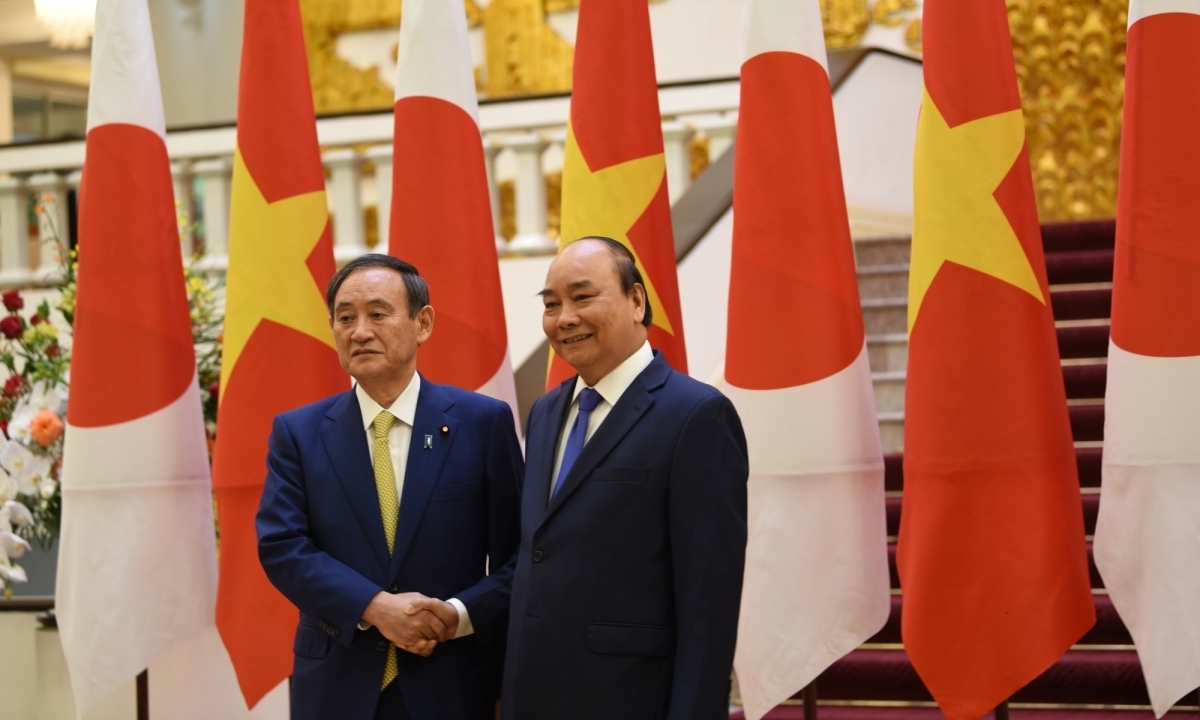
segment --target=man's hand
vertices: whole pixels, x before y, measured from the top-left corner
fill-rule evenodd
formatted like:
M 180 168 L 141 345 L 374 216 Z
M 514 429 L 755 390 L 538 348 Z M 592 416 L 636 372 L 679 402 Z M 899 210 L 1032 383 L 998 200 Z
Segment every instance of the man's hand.
M 447 602 L 432 598 L 421 597 L 410 604 L 407 612 L 411 615 L 422 613 L 430 613 L 437 617 L 446 629 L 447 635 L 446 639 L 453 639 L 457 633 L 459 622 L 459 612 L 455 606 Z
M 395 595 L 381 591 L 370 602 L 363 614 L 363 620 L 378 628 L 384 636 L 399 648 L 423 656 L 431 654 L 438 643 L 452 638 L 455 631 L 449 630 L 437 614 L 414 607 L 414 603 L 429 601 L 423 594 L 413 592 Z M 455 617 L 455 630 L 458 625 Z

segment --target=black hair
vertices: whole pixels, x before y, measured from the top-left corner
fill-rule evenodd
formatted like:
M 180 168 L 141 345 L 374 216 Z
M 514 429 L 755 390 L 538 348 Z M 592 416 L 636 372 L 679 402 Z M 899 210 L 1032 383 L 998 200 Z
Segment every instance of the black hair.
M 621 284 L 622 292 L 628 296 L 633 293 L 635 285 L 641 285 L 644 293 L 644 316 L 641 324 L 648 328 L 652 323 L 652 310 L 646 285 L 637 265 L 635 257 L 628 247 L 616 240 L 605 236 L 584 236 L 568 244 L 588 240 L 599 242 L 607 248 L 613 258 Z
M 350 261 L 336 272 L 329 282 L 326 293 L 326 299 L 331 318 L 334 313 L 334 306 L 337 294 L 347 277 L 356 271 L 371 268 L 383 268 L 393 270 L 402 276 L 406 289 L 409 318 L 415 317 L 422 308 L 430 304 L 429 289 L 425 279 L 421 277 L 417 268 L 409 263 L 389 255 L 369 252 Z

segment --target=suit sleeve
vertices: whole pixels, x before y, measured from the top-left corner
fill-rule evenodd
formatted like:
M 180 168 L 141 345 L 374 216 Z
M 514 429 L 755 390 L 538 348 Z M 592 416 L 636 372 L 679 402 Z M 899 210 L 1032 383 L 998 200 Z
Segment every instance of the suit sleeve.
M 466 606 L 473 628 L 482 641 L 491 642 L 502 638 L 507 631 L 509 603 L 519 537 L 520 500 L 524 473 L 524 461 L 511 410 L 506 404 L 496 412 L 488 442 L 486 491 L 487 497 L 489 575 L 455 596 Z
M 270 581 L 280 592 L 305 613 L 319 618 L 338 630 L 337 640 L 348 647 L 351 643 L 363 612 L 373 597 L 384 589 L 340 561 L 319 549 L 311 537 L 306 489 L 296 443 L 283 417 L 276 417 L 269 441 L 268 472 L 256 520 L 260 561 Z
M 668 507 L 674 573 L 677 641 L 668 720 L 727 720 L 728 698 L 737 631 L 747 538 L 747 502 L 748 452 L 742 426 L 730 400 L 717 394 L 699 404 L 685 424 L 672 463 Z

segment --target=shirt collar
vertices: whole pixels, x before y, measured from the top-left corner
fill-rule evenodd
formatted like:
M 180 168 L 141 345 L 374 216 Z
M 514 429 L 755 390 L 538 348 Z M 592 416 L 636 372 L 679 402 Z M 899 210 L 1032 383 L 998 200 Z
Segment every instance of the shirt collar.
M 634 353 L 604 377 L 597 382 L 594 388 L 610 406 L 614 406 L 629 386 L 654 359 L 654 355 L 648 340 Z M 582 378 L 577 378 L 573 398 L 573 402 L 584 388 L 588 387 Z
M 412 379 L 407 386 L 387 410 L 400 421 L 412 428 L 415 418 L 415 413 L 420 390 L 421 378 L 419 373 L 414 373 Z M 361 385 L 356 384 L 355 390 L 359 404 L 365 429 L 370 429 L 377 415 L 385 409 L 367 394 Z

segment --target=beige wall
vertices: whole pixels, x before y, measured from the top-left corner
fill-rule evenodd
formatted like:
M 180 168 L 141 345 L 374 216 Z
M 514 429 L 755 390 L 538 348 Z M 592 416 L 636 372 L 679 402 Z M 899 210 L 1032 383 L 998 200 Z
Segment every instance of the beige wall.
M 242 36 L 243 2 L 238 0 L 149 0 L 167 127 L 172 128 L 233 122 L 236 116 L 236 101 Z

